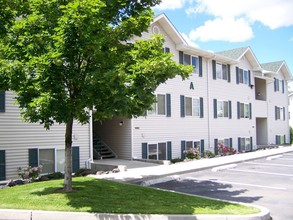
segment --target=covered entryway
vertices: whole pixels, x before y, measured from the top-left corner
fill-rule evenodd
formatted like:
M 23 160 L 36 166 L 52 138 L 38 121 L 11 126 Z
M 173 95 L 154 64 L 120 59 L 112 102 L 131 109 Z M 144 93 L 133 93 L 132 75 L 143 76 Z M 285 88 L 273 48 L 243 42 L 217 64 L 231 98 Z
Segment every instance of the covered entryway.
M 256 144 L 259 145 L 268 145 L 268 133 L 267 118 L 256 118 Z

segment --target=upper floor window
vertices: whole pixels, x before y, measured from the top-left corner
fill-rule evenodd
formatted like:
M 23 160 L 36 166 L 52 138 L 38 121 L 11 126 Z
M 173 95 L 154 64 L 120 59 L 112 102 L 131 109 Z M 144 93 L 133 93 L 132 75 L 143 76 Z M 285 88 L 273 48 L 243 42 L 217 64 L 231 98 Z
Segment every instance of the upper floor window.
M 228 80 L 226 81 L 230 82 L 230 66 L 229 64 L 225 64 L 217 63 L 214 59 L 212 62 L 212 66 L 213 78 L 214 80 L 219 79 Z
M 225 101 L 214 99 L 214 118 L 222 117 L 226 117 L 231 119 L 232 117 L 232 105 L 231 101 Z
M 0 91 L 0 112 L 5 112 L 5 91 Z
M 182 95 L 181 94 L 180 99 L 181 113 L 181 117 L 190 116 L 197 116 L 202 118 L 203 116 L 203 98 L 200 98 L 186 97 Z
M 171 95 L 169 94 L 157 94 L 156 97 L 156 102 L 152 105 L 152 109 L 148 111 L 148 115 L 165 115 L 169 117 L 171 116 Z
M 202 77 L 202 57 L 198 56 L 199 57 L 183 53 L 182 51 L 179 51 L 179 63 L 185 65 L 190 65 L 194 68 L 192 73 L 199 74 L 200 77 Z
M 170 48 L 168 47 L 164 47 L 163 50 L 164 53 L 170 53 Z
M 246 84 L 250 86 L 251 84 L 251 75 L 250 70 L 246 70 L 236 67 L 236 82 L 237 84 L 241 83 L 242 84 Z
M 285 107 L 279 107 L 275 106 L 275 119 L 278 120 L 285 120 Z
M 275 92 L 280 91 L 283 93 L 285 92 L 284 86 L 285 88 L 284 81 L 285 80 L 282 80 L 274 78 L 274 90 Z
M 251 103 L 243 103 L 237 102 L 237 107 L 238 119 L 243 118 L 247 118 L 251 119 L 252 117 L 252 113 L 251 108 L 252 110 Z

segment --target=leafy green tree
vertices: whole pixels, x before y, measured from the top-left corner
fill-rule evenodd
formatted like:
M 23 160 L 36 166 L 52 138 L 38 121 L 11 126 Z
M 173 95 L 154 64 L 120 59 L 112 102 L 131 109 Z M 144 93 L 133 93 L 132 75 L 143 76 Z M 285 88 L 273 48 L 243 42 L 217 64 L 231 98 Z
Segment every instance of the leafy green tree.
M 101 121 L 114 116 L 136 117 L 144 114 L 145 109 L 149 109 L 155 100 L 153 93 L 158 85 L 177 75 L 187 78 L 193 68 L 180 65 L 173 61 L 171 54 L 167 54 L 162 51 L 164 41 L 163 36 L 158 35 L 148 40 L 141 40 L 131 43 L 130 39 L 134 36 L 141 36 L 142 31 L 146 31 L 153 18 L 152 7 L 160 2 L 159 0 L 14 0 L 14 7 L 8 15 L 5 21 L 6 28 L 0 41 L 0 77 L 8 88 L 15 92 L 18 104 L 22 110 L 22 115 L 25 120 L 32 123 L 41 122 L 47 130 L 55 123 L 66 124 L 65 139 L 65 168 L 64 191 L 72 191 L 71 153 L 73 121 L 76 120 L 82 124 L 89 123 L 89 110 L 93 110 L 94 119 Z

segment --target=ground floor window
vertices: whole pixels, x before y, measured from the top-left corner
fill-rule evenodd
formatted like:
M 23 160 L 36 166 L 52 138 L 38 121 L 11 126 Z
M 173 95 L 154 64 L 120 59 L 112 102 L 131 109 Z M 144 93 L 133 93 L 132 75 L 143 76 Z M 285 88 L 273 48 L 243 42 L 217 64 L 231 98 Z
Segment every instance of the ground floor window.
M 65 150 L 63 149 L 57 149 L 53 148 L 49 149 L 44 149 L 32 148 L 34 149 L 29 149 L 29 166 L 34 167 L 41 165 L 43 166 L 42 171 L 43 174 L 47 173 L 60 172 L 64 172 L 65 164 Z M 72 172 L 74 172 L 79 169 L 80 165 L 79 151 L 79 147 L 75 146 L 73 147 L 72 148 Z
M 237 139 L 239 140 L 239 141 L 238 145 L 239 143 L 238 150 L 241 151 L 251 151 L 251 143 L 252 145 L 251 140 L 251 138 L 249 137 L 245 137 Z
M 159 143 L 157 144 L 149 144 L 148 147 L 148 159 L 159 160 L 166 160 L 167 158 L 167 144 L 165 143 Z
M 284 135 L 276 135 L 276 144 L 285 144 L 286 140 L 285 142 L 286 136 Z
M 230 138 L 224 138 L 222 139 L 218 139 L 218 144 L 221 144 L 228 147 L 232 147 L 232 142 L 231 144 Z
M 43 166 L 42 169 L 42 173 L 51 173 L 55 172 L 55 149 L 39 149 L 39 164 Z

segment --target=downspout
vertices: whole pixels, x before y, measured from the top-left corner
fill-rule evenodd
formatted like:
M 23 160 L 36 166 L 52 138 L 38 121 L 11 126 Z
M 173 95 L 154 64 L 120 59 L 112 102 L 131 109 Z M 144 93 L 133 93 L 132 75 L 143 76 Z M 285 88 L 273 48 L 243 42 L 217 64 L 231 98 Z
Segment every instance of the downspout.
M 210 117 L 210 99 L 209 82 L 209 61 L 213 59 L 215 57 L 210 57 L 212 58 L 207 59 L 206 66 L 207 64 L 206 68 L 207 82 L 207 108 L 208 130 L 208 147 L 211 148 L 211 139 L 210 141 L 211 135 L 211 126 L 210 122 L 211 124 Z
M 89 133 L 90 131 L 89 140 L 89 158 L 87 162 L 87 168 L 91 168 L 91 163 L 93 160 L 93 125 L 92 110 L 90 110 L 89 113 Z

